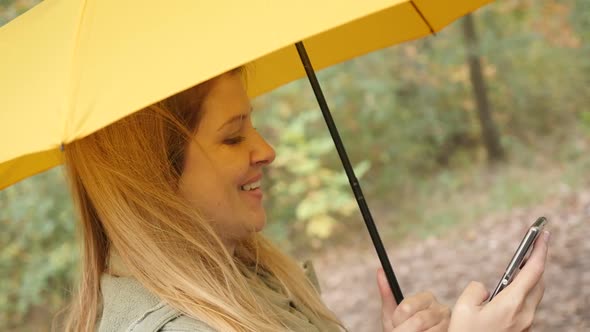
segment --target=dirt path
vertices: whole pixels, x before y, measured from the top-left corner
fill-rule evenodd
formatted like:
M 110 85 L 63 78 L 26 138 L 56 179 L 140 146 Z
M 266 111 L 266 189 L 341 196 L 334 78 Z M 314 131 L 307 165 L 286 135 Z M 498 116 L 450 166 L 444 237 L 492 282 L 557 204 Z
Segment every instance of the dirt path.
M 444 303 L 452 305 L 464 287 L 472 280 L 482 281 L 489 289 L 493 288 L 529 224 L 540 215 L 546 215 L 550 220 L 551 241 L 548 265 L 545 275 L 546 292 L 537 314 L 533 330 L 537 332 L 562 331 L 590 331 L 590 191 L 566 194 L 549 200 L 534 208 L 514 211 L 508 215 L 490 217 L 466 229 L 456 231 L 441 238 L 431 238 L 424 241 L 388 248 L 389 255 L 404 294 L 411 294 L 424 290 L 430 290 Z M 380 301 L 375 281 L 375 272 L 379 264 L 372 248 L 367 250 L 339 249 L 314 259 L 316 269 L 321 280 L 324 300 L 352 331 L 381 331 L 380 320 Z M 482 230 L 486 237 L 476 239 L 475 229 Z

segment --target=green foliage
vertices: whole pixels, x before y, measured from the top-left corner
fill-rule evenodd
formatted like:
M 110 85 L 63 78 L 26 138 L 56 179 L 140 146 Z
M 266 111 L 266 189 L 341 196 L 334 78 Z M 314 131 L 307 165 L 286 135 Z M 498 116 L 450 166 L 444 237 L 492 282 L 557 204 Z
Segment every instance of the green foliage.
M 271 186 L 269 202 L 271 224 L 266 232 L 288 246 L 288 232 L 286 225 L 293 225 L 295 229 L 303 229 L 311 237 L 324 238 L 329 236 L 336 223 L 335 217 L 347 217 L 354 211 L 356 203 L 350 193 L 348 181 L 341 167 L 330 167 L 329 159 L 334 155 L 334 145 L 326 129 L 320 112 L 315 110 L 303 111 L 294 116 L 292 108 L 279 100 L 285 96 L 280 93 L 302 88 L 302 82 L 297 82 L 292 85 L 282 89 L 262 102 L 257 108 L 263 109 L 256 115 L 256 121 L 263 124 L 261 130 L 269 136 L 280 136 L 280 143 L 275 148 L 278 155 L 269 174 Z M 369 170 L 369 161 L 358 162 L 355 171 L 359 178 Z
M 581 122 L 583 127 L 589 135 L 590 133 L 590 111 L 585 111 L 580 114 L 580 116 Z
M 0 27 L 16 17 L 20 15 L 28 10 L 40 2 L 42 0 L 0 0 Z
M 461 24 L 455 24 L 434 37 L 386 49 L 327 69 L 318 74 L 332 112 L 353 163 L 370 162 L 371 167 L 361 181 L 366 195 L 379 202 L 387 200 L 417 208 L 411 198 L 406 203 L 406 196 L 424 195 L 436 189 L 426 183 L 446 173 L 451 180 L 437 184 L 450 190 L 458 181 L 445 170 L 464 170 L 482 163 L 485 156 L 467 64 Z M 579 1 L 549 1 L 545 3 L 511 1 L 491 6 L 475 15 L 480 45 L 480 54 L 493 116 L 499 127 L 502 142 L 514 163 L 529 163 L 524 156 L 546 145 L 547 137 L 564 139 L 589 129 L 588 105 L 590 93 L 582 87 L 589 86 L 590 62 L 588 44 L 583 43 L 590 31 L 587 17 L 579 14 L 575 7 L 588 5 Z M 276 146 L 278 158 L 271 172 L 273 197 L 269 204 L 271 214 L 269 233 L 286 244 L 310 232 L 325 238 L 337 230 L 347 228 L 348 207 L 354 206 L 349 188 L 334 181 L 334 174 L 341 174 L 341 166 L 321 119 L 320 113 L 306 80 L 301 80 L 260 98 L 259 127 Z M 523 197 L 535 197 L 532 191 L 515 187 L 503 194 L 505 187 L 499 189 L 506 200 L 492 198 L 500 208 L 526 202 Z M 555 146 L 559 158 L 576 158 L 580 155 L 572 149 L 561 149 Z
M 0 192 L 0 248 L 0 306 L 0 323 L 9 324 L 18 322 L 33 305 L 44 306 L 54 309 L 63 304 L 66 291 L 71 283 L 78 259 L 78 250 L 73 241 L 75 224 L 71 205 L 60 167 L 12 186 Z

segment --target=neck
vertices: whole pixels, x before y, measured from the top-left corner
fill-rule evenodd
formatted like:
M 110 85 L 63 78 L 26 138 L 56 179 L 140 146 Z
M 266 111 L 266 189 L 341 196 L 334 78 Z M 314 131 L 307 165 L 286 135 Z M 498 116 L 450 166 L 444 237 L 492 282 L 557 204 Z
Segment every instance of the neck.
M 112 250 L 110 254 L 109 260 L 106 273 L 113 276 L 118 277 L 130 277 L 131 275 L 125 265 L 122 261 L 119 255 L 113 250 Z M 234 256 L 237 241 L 228 239 L 221 239 L 227 251 L 229 252 L 230 256 Z
M 110 255 L 107 268 L 107 274 L 117 277 L 130 277 L 131 275 L 127 269 L 119 256 L 113 250 L 110 254 Z

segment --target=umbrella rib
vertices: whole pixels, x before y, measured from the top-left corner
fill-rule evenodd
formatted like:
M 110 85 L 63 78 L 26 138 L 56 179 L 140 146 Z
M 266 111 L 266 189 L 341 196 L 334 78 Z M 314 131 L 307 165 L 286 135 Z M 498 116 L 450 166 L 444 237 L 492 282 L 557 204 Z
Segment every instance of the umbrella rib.
M 410 2 L 414 8 L 416 12 L 417 12 L 424 22 L 428 27 L 431 33 L 431 34 L 436 35 L 436 33 L 434 29 L 425 16 L 419 8 L 415 3 L 414 0 L 411 0 Z
M 79 52 L 79 48 L 81 37 L 81 32 L 84 20 L 87 10 L 86 10 L 88 2 L 87 0 L 82 0 L 80 8 L 80 13 L 77 27 L 75 32 L 71 57 L 72 55 L 72 64 L 70 68 L 69 79 L 66 84 L 68 84 L 67 88 L 68 96 L 67 94 L 66 106 L 63 123 L 64 123 L 61 142 L 60 149 L 63 152 L 64 143 L 69 143 L 72 139 L 71 137 L 67 137 L 69 133 L 69 114 L 73 113 L 74 103 L 75 105 L 74 97 L 77 93 L 78 84 L 75 84 L 75 72 L 78 67 L 75 61 Z

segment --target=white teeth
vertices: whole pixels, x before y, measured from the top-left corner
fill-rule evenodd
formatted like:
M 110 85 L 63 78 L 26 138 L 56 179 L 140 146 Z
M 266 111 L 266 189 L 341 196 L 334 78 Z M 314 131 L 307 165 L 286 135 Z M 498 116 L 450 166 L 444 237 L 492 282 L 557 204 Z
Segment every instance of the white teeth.
M 241 186 L 241 190 L 247 191 L 256 189 L 260 187 L 261 183 L 261 181 L 259 180 L 255 182 Z

